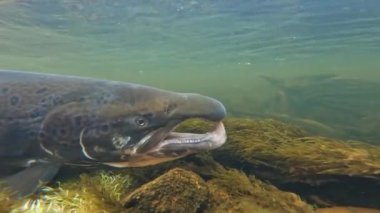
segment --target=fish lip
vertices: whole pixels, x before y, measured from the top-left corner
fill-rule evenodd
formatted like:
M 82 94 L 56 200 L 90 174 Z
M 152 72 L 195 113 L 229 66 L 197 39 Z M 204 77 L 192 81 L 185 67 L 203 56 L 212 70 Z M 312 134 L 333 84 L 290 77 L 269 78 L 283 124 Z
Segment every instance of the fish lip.
M 205 133 L 197 134 L 198 133 L 176 132 L 172 131 L 180 124 L 177 124 L 169 129 L 167 128 L 161 128 L 150 134 L 149 139 L 142 142 L 147 144 L 142 144 L 136 148 L 136 151 L 140 153 L 147 152 L 178 151 L 185 150 L 188 152 L 194 152 L 210 150 L 215 149 L 221 146 L 226 142 L 227 136 L 226 131 L 224 125 L 222 121 L 218 121 L 212 130 Z M 156 140 L 156 142 L 152 142 L 154 145 L 149 145 L 152 140 Z M 149 149 L 145 148 L 149 146 Z
M 225 143 L 227 137 L 223 122 L 220 121 L 216 123 L 216 124 L 212 130 L 202 134 L 192 133 L 170 132 L 169 133 L 167 137 L 166 137 L 164 141 L 161 142 L 161 147 L 164 148 L 169 145 L 173 146 L 174 145 L 184 146 L 193 145 L 198 145 L 204 143 L 208 143 L 209 145 L 209 149 L 213 149 L 219 147 Z

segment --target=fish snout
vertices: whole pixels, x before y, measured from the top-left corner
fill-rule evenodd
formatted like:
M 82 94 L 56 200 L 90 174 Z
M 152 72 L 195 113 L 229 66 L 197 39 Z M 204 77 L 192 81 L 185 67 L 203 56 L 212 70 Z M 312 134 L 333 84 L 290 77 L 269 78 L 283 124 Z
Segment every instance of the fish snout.
M 219 101 L 213 98 L 197 94 L 187 93 L 182 94 L 185 98 L 185 103 L 177 107 L 175 114 L 182 117 L 187 118 L 201 118 L 216 122 L 221 120 L 227 115 L 226 109 L 223 104 Z

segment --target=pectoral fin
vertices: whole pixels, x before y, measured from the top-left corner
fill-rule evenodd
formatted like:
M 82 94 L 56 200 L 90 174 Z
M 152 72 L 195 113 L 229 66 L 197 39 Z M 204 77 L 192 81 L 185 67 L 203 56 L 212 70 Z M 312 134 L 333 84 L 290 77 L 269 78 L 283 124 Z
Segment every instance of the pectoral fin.
M 6 186 L 4 187 L 8 187 L 17 194 L 15 195 L 19 197 L 29 195 L 37 191 L 37 189 L 50 181 L 57 173 L 59 169 L 59 165 L 54 163 L 35 163 L 29 167 L 13 175 L 6 177 L 0 181 Z

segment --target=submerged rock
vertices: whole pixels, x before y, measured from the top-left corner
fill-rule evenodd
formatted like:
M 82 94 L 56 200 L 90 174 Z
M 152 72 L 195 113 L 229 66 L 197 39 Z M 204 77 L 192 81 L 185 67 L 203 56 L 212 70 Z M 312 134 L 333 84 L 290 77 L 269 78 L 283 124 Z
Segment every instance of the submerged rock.
M 206 212 L 245 212 L 249 213 L 254 212 L 266 212 L 293 213 L 300 212 L 304 213 L 313 212 L 311 206 L 302 201 L 299 196 L 293 193 L 282 191 L 271 185 L 263 182 L 257 179 L 253 176 L 248 177 L 246 174 L 235 169 L 227 170 L 220 168 L 215 177 L 207 182 L 210 192 L 210 208 Z
M 346 205 L 354 205 L 380 208 L 378 200 L 380 196 L 380 147 L 360 142 L 344 141 L 319 137 L 311 137 L 301 130 L 277 121 L 271 120 L 227 119 L 225 123 L 228 134 L 228 140 L 224 146 L 212 153 L 218 161 L 227 166 L 242 169 L 248 174 L 253 174 L 259 178 L 270 181 L 282 189 L 296 192 L 309 199 L 309 201 L 324 206 L 339 204 Z M 208 128 L 206 124 L 200 121 L 193 121 L 182 127 L 200 131 Z M 363 194 L 363 199 L 356 196 L 358 190 Z
M 207 182 L 195 173 L 182 169 L 177 168 L 173 169 L 154 180 L 140 187 L 130 194 L 126 199 L 125 206 L 128 212 L 184 212 L 189 213 L 194 212 L 306 212 L 313 212 L 311 207 L 305 203 L 295 194 L 281 191 L 252 177 L 250 180 L 244 173 L 234 170 L 226 170 L 221 167 L 216 171 L 214 171 L 215 178 L 213 178 Z
M 125 206 L 128 212 L 196 212 L 202 209 L 208 198 L 208 189 L 205 182 L 197 174 L 181 169 L 173 169 L 163 175 L 133 191 L 126 199 Z

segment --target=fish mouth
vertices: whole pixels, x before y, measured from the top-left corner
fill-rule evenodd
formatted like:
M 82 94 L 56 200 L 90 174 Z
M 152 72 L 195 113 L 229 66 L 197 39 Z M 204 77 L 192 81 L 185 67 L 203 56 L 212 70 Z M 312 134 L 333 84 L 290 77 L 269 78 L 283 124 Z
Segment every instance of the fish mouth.
M 210 150 L 215 149 L 221 146 L 225 143 L 227 138 L 226 131 L 222 122 L 220 121 L 215 124 L 214 128 L 210 131 L 202 134 L 174 132 L 175 127 L 171 128 L 170 131 L 165 127 L 152 132 L 146 136 L 135 146 L 133 151 L 125 153 L 129 156 L 128 161 L 116 162 L 105 162 L 104 164 L 114 167 L 124 168 L 125 167 L 139 167 L 153 165 L 187 156 L 187 155 Z
M 177 125 L 176 125 L 168 130 L 168 128 L 162 128 L 155 131 L 150 134 L 145 138 L 140 141 L 142 143 L 137 145 L 136 150 L 137 153 L 148 153 L 157 157 L 162 156 L 168 157 L 169 156 L 175 157 L 178 156 L 178 157 L 197 152 L 215 149 L 223 145 L 226 141 L 227 137 L 225 129 L 222 121 L 220 121 L 215 123 L 214 127 L 212 130 L 205 133 L 197 134 L 198 133 L 176 132 L 174 130 Z

